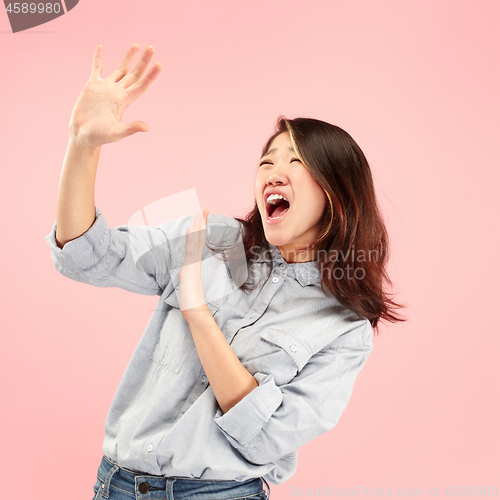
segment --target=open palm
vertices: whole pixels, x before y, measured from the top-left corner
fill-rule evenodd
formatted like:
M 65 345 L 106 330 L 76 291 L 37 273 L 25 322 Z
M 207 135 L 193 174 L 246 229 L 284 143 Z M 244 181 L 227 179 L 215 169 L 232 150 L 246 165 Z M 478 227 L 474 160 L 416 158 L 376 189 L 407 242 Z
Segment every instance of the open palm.
M 154 49 L 151 45 L 145 49 L 141 58 L 136 64 L 130 73 L 128 71 L 133 59 L 139 48 L 139 44 L 133 44 L 129 49 L 116 70 L 106 78 L 101 77 L 103 62 L 103 46 L 99 45 L 96 49 L 91 76 L 82 91 L 74 107 L 70 122 L 70 131 L 77 139 L 81 145 L 96 147 L 107 143 L 119 141 L 123 138 L 141 131 L 145 132 L 149 130 L 147 123 L 140 121 L 134 121 L 127 123 L 121 123 L 121 119 L 126 108 L 136 99 L 146 91 L 161 71 L 161 63 L 155 63 L 146 71 L 154 53 Z

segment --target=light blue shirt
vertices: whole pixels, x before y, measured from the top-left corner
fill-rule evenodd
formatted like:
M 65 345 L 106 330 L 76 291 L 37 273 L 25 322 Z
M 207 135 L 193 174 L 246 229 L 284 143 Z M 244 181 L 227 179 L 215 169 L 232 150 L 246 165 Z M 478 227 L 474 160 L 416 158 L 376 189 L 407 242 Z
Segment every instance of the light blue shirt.
M 287 263 L 275 246 L 253 266 L 254 276 L 267 276 L 271 254 L 274 272 L 266 284 L 247 294 L 234 285 L 228 263 L 216 258 L 205 259 L 213 254 L 205 247 L 203 277 L 204 297 L 214 318 L 239 360 L 258 382 L 258 386 L 223 415 L 199 359 L 189 327 L 179 308 L 177 271 L 184 259 L 185 234 L 194 217 L 188 216 L 155 227 L 123 225 L 111 229 L 96 205 L 96 220 L 86 232 L 60 249 L 55 242 L 56 222 L 45 239 L 51 247 L 51 257 L 57 271 L 68 278 L 100 287 L 119 287 L 135 293 L 160 296 L 158 303 L 120 382 L 106 419 L 103 453 L 122 467 L 150 474 L 214 480 L 245 480 L 259 476 L 278 486 L 291 477 L 297 468 L 298 448 L 336 426 L 351 396 L 356 378 L 371 353 L 373 332 L 370 323 L 322 292 L 317 262 Z M 211 239 L 218 227 L 239 232 L 239 223 L 233 218 L 209 214 L 206 239 Z

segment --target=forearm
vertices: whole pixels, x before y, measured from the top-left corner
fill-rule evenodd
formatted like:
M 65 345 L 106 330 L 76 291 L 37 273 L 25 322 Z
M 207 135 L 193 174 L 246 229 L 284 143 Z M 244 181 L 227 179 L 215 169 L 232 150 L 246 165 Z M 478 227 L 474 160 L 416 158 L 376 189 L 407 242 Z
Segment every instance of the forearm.
M 101 147 L 90 147 L 79 145 L 74 135 L 70 132 L 67 149 L 60 178 L 58 192 L 56 221 L 57 219 L 56 240 L 58 246 L 62 248 L 67 242 L 80 236 L 91 227 L 95 219 L 95 208 L 94 191 L 97 166 Z
M 225 413 L 259 385 L 255 379 L 242 364 L 230 346 L 208 309 L 205 305 L 191 311 L 187 319 L 199 357 L 221 410 Z

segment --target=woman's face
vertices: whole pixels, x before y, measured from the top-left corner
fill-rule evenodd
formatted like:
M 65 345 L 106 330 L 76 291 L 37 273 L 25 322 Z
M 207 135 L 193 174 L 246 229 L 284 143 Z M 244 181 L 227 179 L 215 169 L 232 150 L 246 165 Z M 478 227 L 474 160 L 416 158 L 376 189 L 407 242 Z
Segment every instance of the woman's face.
M 267 153 L 261 158 L 255 182 L 255 195 L 258 208 L 262 218 L 265 235 L 268 242 L 278 247 L 285 259 L 290 262 L 312 260 L 312 254 L 308 246 L 317 235 L 318 225 L 326 206 L 326 196 L 323 190 L 317 183 L 305 165 L 300 161 L 293 148 L 289 132 L 283 132 L 274 139 Z M 308 249 L 307 254 L 298 255 L 299 249 Z M 278 198 L 272 194 L 284 196 L 285 200 Z

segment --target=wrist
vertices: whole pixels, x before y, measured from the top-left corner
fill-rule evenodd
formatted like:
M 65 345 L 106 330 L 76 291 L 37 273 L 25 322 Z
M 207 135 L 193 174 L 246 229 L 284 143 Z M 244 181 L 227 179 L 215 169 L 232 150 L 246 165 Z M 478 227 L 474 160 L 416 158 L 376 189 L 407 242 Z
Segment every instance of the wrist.
M 101 145 L 91 145 L 84 139 L 83 135 L 74 130 L 70 124 L 68 142 L 68 147 L 81 151 L 82 153 L 91 155 L 99 152 L 101 148 Z
M 206 320 L 213 317 L 205 302 L 203 304 L 187 309 L 181 311 L 184 317 L 190 326 L 203 322 L 208 321 Z

